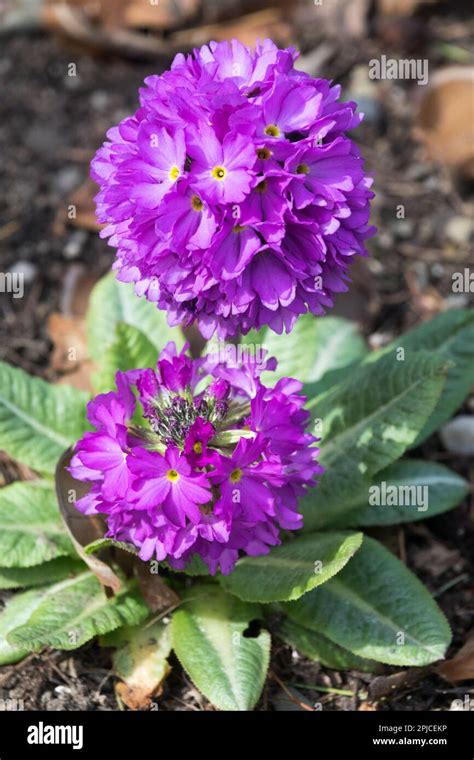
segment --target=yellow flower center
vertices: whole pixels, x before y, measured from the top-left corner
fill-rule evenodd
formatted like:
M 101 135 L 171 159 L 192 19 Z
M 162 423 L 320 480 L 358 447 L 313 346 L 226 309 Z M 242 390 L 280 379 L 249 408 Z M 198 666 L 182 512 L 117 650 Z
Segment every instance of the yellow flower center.
M 280 130 L 277 125 L 273 124 L 270 124 L 265 127 L 264 132 L 267 135 L 273 137 L 278 137 L 280 134 Z
M 200 441 L 196 441 L 198 442 L 194 443 L 193 448 L 194 453 L 201 455 L 203 450 L 202 444 Z
M 177 482 L 179 479 L 179 473 L 174 469 L 169 469 L 166 474 L 167 479 L 172 482 Z
M 271 157 L 272 153 L 268 148 L 262 148 L 257 150 L 257 155 L 258 159 L 263 160 L 267 160 Z
M 175 165 L 170 169 L 169 174 L 170 179 L 174 181 L 180 176 L 180 171 L 179 167 Z
M 236 225 L 233 229 L 232 231 L 235 233 L 239 233 L 245 229 L 245 226 L 243 225 Z
M 204 206 L 204 205 L 202 201 L 199 197 L 198 195 L 193 195 L 191 201 L 192 208 L 197 212 L 203 211 L 202 210 Z
M 212 169 L 211 174 L 213 178 L 219 181 L 221 181 L 225 178 L 226 174 L 227 173 L 225 168 L 221 166 L 216 166 Z
M 296 173 L 301 174 L 309 174 L 310 170 L 309 166 L 306 164 L 302 163 L 298 165 L 296 169 Z
M 238 483 L 241 479 L 243 474 L 241 469 L 237 468 L 231 472 L 230 477 L 230 481 L 233 483 Z
M 268 187 L 268 182 L 265 180 L 264 180 L 258 184 L 255 188 L 256 192 L 262 193 L 266 191 Z

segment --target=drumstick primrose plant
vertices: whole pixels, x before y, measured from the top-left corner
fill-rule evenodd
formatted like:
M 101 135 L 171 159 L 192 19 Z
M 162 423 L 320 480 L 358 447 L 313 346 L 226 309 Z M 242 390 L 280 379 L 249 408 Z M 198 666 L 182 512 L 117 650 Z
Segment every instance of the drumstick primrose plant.
M 250 710 L 256 705 L 266 679 L 273 634 L 327 667 L 375 671 L 383 665 L 426 665 L 444 657 L 451 636 L 448 622 L 429 593 L 407 567 L 371 535 L 373 527 L 423 519 L 456 506 L 468 492 L 466 481 L 443 465 L 413 457 L 411 452 L 455 413 L 474 384 L 474 313 L 462 310 L 448 311 L 372 353 L 351 323 L 322 315 L 347 285 L 347 268 L 355 255 L 366 255 L 365 240 L 375 232 L 369 223 L 370 184 L 358 148 L 346 134 L 361 121 L 355 104 L 339 101 L 340 88 L 295 69 L 296 52 L 265 41 L 253 51 L 234 41 L 210 45 L 175 59 L 169 72 L 146 79 L 137 112 L 110 130 L 92 163 L 92 175 L 99 185 L 97 216 L 117 253 L 114 269 L 93 290 L 88 317 L 88 350 L 96 366 L 93 397 L 66 385 L 52 385 L 0 362 L 0 448 L 31 469 L 32 478 L 0 489 L 0 588 L 12 592 L 0 614 L 0 664 L 13 663 L 47 646 L 71 651 L 95 638 L 114 649 L 114 667 L 129 691 L 118 691 L 130 707 L 146 705 L 169 671 L 171 650 L 202 693 L 220 710 Z M 194 323 L 209 342 L 200 356 L 189 356 L 181 328 Z M 239 345 L 222 341 L 243 335 Z

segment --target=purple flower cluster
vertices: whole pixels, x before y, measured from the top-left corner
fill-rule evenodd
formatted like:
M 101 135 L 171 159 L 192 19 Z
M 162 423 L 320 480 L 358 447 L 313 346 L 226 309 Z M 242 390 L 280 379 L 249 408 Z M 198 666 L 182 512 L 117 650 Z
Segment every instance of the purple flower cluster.
M 116 373 L 117 391 L 99 395 L 88 404 L 88 418 L 96 431 L 86 433 L 76 446 L 70 469 L 75 479 L 92 483 L 88 494 L 76 503 L 84 514 L 104 513 L 108 528 L 106 536 L 136 545 L 143 560 L 167 560 L 172 567 L 182 570 L 197 553 L 214 574 L 219 566 L 223 573 L 230 573 L 240 553 L 259 556 L 280 542 L 279 531 L 301 528 L 302 517 L 297 511 L 298 499 L 322 471 L 316 460 L 315 437 L 304 431 L 310 415 L 303 407 L 305 397 L 300 395 L 301 383 L 289 378 L 280 379 L 272 389 L 264 386 L 259 377 L 261 371 L 275 369 L 275 359 L 257 363 L 250 354 L 238 365 L 210 354 L 193 361 L 170 342 L 161 354 L 156 368 Z
M 178 55 L 167 73 L 148 77 L 140 94 L 140 109 L 108 132 L 108 140 L 93 158 L 91 175 L 101 188 L 96 200 L 98 221 L 108 224 L 102 233 L 117 250 L 116 269 L 121 280 L 134 282 L 137 295 L 144 295 L 167 312 L 170 324 L 197 322 L 205 338 L 216 332 L 220 338 L 268 325 L 278 333 L 291 330 L 298 316 L 308 311 L 319 314 L 332 305 L 333 293 L 346 289 L 346 271 L 354 255 L 365 255 L 364 240 L 375 231 L 369 224 L 370 179 L 365 175 L 359 150 L 345 134 L 361 122 L 354 102 L 339 103 L 340 88 L 323 79 L 310 77 L 294 68 L 295 50 L 279 50 L 270 40 L 258 45 L 254 52 L 235 40 L 202 47 L 189 56 Z

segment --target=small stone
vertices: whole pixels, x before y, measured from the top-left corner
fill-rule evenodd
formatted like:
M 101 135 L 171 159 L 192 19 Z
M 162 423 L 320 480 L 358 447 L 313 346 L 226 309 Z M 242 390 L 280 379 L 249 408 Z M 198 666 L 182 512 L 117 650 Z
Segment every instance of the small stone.
M 446 449 L 452 453 L 461 456 L 474 457 L 474 416 L 465 415 L 461 415 L 449 421 L 441 430 L 440 435 L 441 439 Z
M 414 225 L 412 221 L 407 219 L 398 219 L 392 226 L 394 233 L 396 238 L 405 240 L 409 239 L 413 236 L 414 230 Z
M 459 245 L 468 245 L 471 236 L 474 232 L 474 221 L 464 216 L 457 215 L 452 217 L 447 223 L 445 229 L 445 234 L 447 239 L 454 244 Z
M 16 262 L 9 268 L 8 273 L 13 274 L 20 274 L 23 276 L 23 280 L 25 284 L 29 284 L 35 280 L 38 270 L 37 266 L 31 262 L 20 260 Z
M 70 259 L 77 258 L 80 254 L 87 238 L 87 231 L 81 229 L 73 232 L 69 238 L 63 250 L 63 254 L 65 258 Z
M 54 688 L 54 692 L 59 695 L 69 695 L 72 693 L 71 688 L 64 685 L 59 685 Z
M 370 346 L 373 350 L 377 350 L 388 344 L 393 338 L 393 334 L 386 332 L 374 332 L 371 336 L 370 334 L 368 341 Z
M 80 184 L 82 177 L 82 171 L 78 167 L 72 166 L 66 166 L 56 173 L 53 179 L 53 187 L 55 191 L 61 194 L 69 193 Z
M 91 94 L 90 98 L 90 102 L 93 109 L 97 111 L 103 111 L 107 106 L 109 102 L 109 96 L 107 92 L 103 90 L 96 90 Z

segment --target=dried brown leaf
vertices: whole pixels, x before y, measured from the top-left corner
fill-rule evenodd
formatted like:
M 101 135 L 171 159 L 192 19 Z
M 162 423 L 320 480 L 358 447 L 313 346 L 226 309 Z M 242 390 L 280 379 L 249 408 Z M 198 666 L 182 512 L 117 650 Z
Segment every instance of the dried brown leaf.
M 466 642 L 456 654 L 454 657 L 437 666 L 436 672 L 448 681 L 453 682 L 474 679 L 474 631 L 471 631 L 468 635 Z
M 101 518 L 96 515 L 84 515 L 75 507 L 75 502 L 89 491 L 89 485 L 83 482 L 75 480 L 66 468 L 69 466 L 73 450 L 68 449 L 59 460 L 55 473 L 56 489 L 60 512 L 65 526 L 77 552 L 81 558 L 89 567 L 103 585 L 110 588 L 115 592 L 119 591 L 121 583 L 119 578 L 111 567 L 94 555 L 85 554 L 84 547 L 96 540 L 103 537 L 105 532 L 105 526 Z
M 438 71 L 430 77 L 430 82 L 421 99 L 417 119 L 415 134 L 423 143 L 430 159 L 454 170 L 468 179 L 474 179 L 474 67 L 466 66 L 452 66 Z

